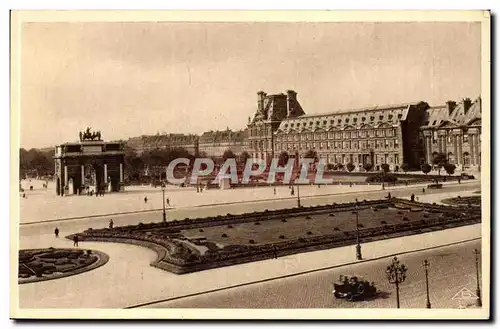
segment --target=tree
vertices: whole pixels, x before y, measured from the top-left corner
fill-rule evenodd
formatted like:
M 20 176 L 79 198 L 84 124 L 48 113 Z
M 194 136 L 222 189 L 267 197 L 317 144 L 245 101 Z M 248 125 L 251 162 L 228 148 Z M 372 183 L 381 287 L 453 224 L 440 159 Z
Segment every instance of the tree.
M 383 171 L 386 175 L 386 173 L 390 172 L 390 168 L 389 164 L 385 163 L 381 165 L 382 172 Z
M 367 162 L 363 164 L 363 168 L 367 171 L 369 171 L 373 168 L 373 164 L 371 162 Z
M 346 166 L 346 169 L 350 172 L 351 172 L 355 169 L 355 165 L 353 163 L 349 162 Z
M 314 159 L 315 162 L 317 159 L 317 152 L 315 150 L 311 149 L 310 149 L 305 153 L 304 158 L 309 158 Z
M 443 166 L 447 163 L 447 157 L 445 153 L 438 153 L 436 154 L 435 154 L 432 161 L 435 166 L 437 166 L 438 170 L 438 175 L 440 175 L 440 171 Z
M 279 156 L 278 161 L 279 166 L 285 166 L 287 163 L 289 159 L 289 155 L 286 151 L 282 151 Z
M 246 164 L 247 160 L 251 157 L 249 153 L 247 151 L 243 151 L 240 155 L 239 158 L 239 162 L 244 165 Z
M 232 150 L 228 149 L 225 151 L 224 152 L 222 157 L 225 162 L 228 159 L 236 159 L 236 156 Z
M 450 174 L 450 176 L 454 174 L 456 167 L 454 164 L 446 163 L 445 165 L 444 163 L 444 168 L 448 174 L 449 176 Z
M 409 164 L 407 163 L 403 163 L 401 167 L 402 170 L 406 173 L 408 172 L 409 168 Z
M 432 168 L 429 164 L 425 163 L 421 165 L 421 169 L 423 173 L 427 175 L 431 170 Z

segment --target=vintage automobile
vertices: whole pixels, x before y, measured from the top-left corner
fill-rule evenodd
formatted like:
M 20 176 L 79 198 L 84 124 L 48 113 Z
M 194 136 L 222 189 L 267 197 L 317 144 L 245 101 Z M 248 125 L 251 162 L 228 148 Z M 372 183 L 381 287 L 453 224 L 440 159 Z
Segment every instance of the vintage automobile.
M 376 295 L 376 288 L 373 282 L 369 282 L 358 276 L 350 276 L 341 275 L 338 283 L 333 283 L 334 287 L 333 294 L 336 298 L 340 298 L 345 299 L 349 301 L 356 301 L 361 300 L 368 297 L 372 297 Z

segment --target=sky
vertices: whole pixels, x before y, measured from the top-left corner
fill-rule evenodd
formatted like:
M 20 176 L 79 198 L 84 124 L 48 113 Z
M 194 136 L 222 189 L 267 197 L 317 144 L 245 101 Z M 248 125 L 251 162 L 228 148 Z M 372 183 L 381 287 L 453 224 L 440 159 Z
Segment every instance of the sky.
M 77 141 L 79 132 L 88 126 L 101 131 L 104 140 L 126 139 L 144 134 L 169 133 L 193 133 L 230 128 L 236 130 L 245 128 L 249 117 L 255 113 L 257 105 L 257 91 L 262 90 L 270 94 L 284 93 L 287 89 L 294 89 L 306 114 L 332 112 L 360 107 L 425 101 L 432 105 L 442 105 L 446 100 L 475 99 L 480 95 L 481 82 L 480 23 L 204 23 L 140 22 L 115 23 L 97 22 L 23 23 L 21 31 L 20 80 L 21 100 L 21 148 L 48 147 L 61 143 Z

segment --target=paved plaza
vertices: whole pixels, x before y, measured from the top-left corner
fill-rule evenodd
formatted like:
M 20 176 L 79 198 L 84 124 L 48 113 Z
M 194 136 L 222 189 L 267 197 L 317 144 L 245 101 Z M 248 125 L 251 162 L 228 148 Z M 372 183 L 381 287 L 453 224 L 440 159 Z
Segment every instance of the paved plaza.
M 47 190 L 42 187 L 43 182 L 32 180 L 31 182 L 23 181 L 21 185 L 25 188 L 26 198 L 20 198 L 20 223 L 28 223 L 68 218 L 83 217 L 132 212 L 145 212 L 158 210 L 163 207 L 161 189 L 148 186 L 130 186 L 125 192 L 108 194 L 99 197 L 81 196 L 70 196 L 62 197 L 55 194 L 55 183 L 49 182 Z M 253 202 L 269 200 L 293 200 L 298 195 L 295 190 L 295 196 L 291 196 L 288 186 L 277 186 L 275 195 L 273 187 L 240 188 L 227 190 L 211 189 L 198 194 L 195 188 L 183 188 L 175 186 L 168 186 L 165 195 L 169 199 L 171 207 L 166 208 L 187 208 L 197 206 L 207 206 L 217 204 L 245 202 Z M 338 194 L 349 195 L 353 198 L 365 199 L 363 192 L 375 192 L 383 190 L 381 185 L 352 185 L 345 184 L 316 187 L 316 185 L 300 186 L 300 197 L 306 199 L 321 196 L 330 196 Z M 416 184 L 409 187 L 403 186 L 385 187 L 385 193 L 392 191 L 405 191 L 411 188 L 424 188 L 428 184 Z M 477 180 L 464 182 L 461 186 L 465 189 L 471 184 L 479 185 Z M 444 186 L 459 185 L 454 182 L 447 182 Z M 29 191 L 29 185 L 33 185 L 34 191 Z M 146 196 L 147 203 L 143 201 Z
M 177 275 L 149 266 L 156 256 L 154 251 L 141 247 L 123 244 L 85 242 L 80 244 L 82 248 L 99 250 L 109 255 L 110 259 L 107 264 L 97 269 L 74 276 L 50 281 L 19 285 L 20 308 L 121 308 L 213 290 L 324 268 L 357 262 L 355 259 L 354 246 L 350 246 L 287 256 L 282 258 L 261 261 L 182 275 Z M 368 243 L 363 244 L 363 256 L 365 260 L 463 241 L 480 238 L 482 227 L 478 224 L 446 230 Z M 21 248 L 34 248 L 42 244 L 65 248 L 73 246 L 71 241 L 47 235 L 37 239 L 21 239 Z
M 98 250 L 109 255 L 109 262 L 100 268 L 74 276 L 50 281 L 19 285 L 20 308 L 116 308 L 149 306 L 151 302 L 167 300 L 166 304 L 151 304 L 155 307 L 176 307 L 177 304 L 169 304 L 169 299 L 261 281 L 326 268 L 356 263 L 353 246 L 285 256 L 276 260 L 272 259 L 182 275 L 177 275 L 149 266 L 156 258 L 156 253 L 149 249 L 127 244 L 92 242 L 80 242 L 80 248 Z M 82 231 L 90 227 L 97 228 L 106 227 L 111 217 L 116 226 L 161 221 L 161 212 L 156 211 L 49 222 L 45 220 L 70 216 L 73 207 L 88 213 L 100 213 L 107 209 L 104 204 L 121 211 L 122 207 L 135 208 L 127 204 L 133 199 L 141 206 L 144 196 L 148 194 L 148 204 L 161 206 L 161 190 L 155 190 L 150 187 L 139 187 L 132 191 L 107 195 L 99 198 L 83 196 L 59 197 L 41 188 L 41 184 L 25 199 L 21 199 L 25 206 L 21 216 L 31 213 L 30 217 L 22 219 L 20 230 L 20 249 L 55 247 L 60 248 L 72 248 L 72 241 L 62 238 L 69 234 Z M 194 190 L 169 187 L 167 195 L 175 207 L 168 210 L 168 220 L 207 216 L 292 207 L 296 206 L 296 199 L 290 198 L 288 187 L 277 187 L 277 193 L 283 193 L 283 199 L 273 200 L 274 194 L 272 188 L 257 188 L 259 195 L 251 189 L 215 190 L 198 193 Z M 381 190 L 380 186 L 362 186 L 366 190 L 355 192 L 348 186 L 335 186 L 325 187 L 309 186 L 301 188 L 302 203 L 306 206 L 319 204 L 349 202 L 355 198 L 364 199 L 379 199 L 390 193 L 396 197 L 406 197 L 412 193 L 421 196 L 420 201 L 433 202 L 457 195 L 468 195 L 480 189 L 480 181 L 471 181 L 460 185 L 447 182 L 442 190 L 427 191 L 422 197 L 422 186 L 397 187 Z M 481 238 L 481 224 L 423 234 L 378 241 L 363 244 L 363 261 L 368 261 L 385 256 Z M 224 197 L 244 203 L 216 205 L 217 200 L 228 202 Z M 50 215 L 48 209 L 52 207 L 64 212 L 65 216 Z M 344 193 L 321 196 L 337 189 L 344 189 Z M 55 238 L 53 232 L 56 225 L 60 230 L 60 238 Z M 43 206 L 43 199 L 53 200 L 51 206 Z M 97 210 L 91 207 L 94 203 L 102 206 Z M 33 207 L 36 202 L 40 208 L 38 212 Z M 271 200 L 257 199 L 266 197 Z

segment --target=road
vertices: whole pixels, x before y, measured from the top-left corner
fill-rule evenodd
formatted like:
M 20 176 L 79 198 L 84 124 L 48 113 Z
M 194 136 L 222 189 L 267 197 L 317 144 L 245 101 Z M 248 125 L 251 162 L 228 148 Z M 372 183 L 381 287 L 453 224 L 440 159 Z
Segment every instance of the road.
M 52 234 L 55 227 L 59 228 L 61 237 L 73 233 L 80 232 L 89 228 L 100 228 L 107 227 L 111 217 L 115 226 L 131 225 L 132 224 L 155 222 L 163 220 L 161 211 L 154 211 L 154 212 L 127 214 L 108 216 L 68 220 L 53 222 L 45 222 L 20 225 L 20 231 L 21 243 L 23 238 L 32 238 L 46 234 Z M 275 200 L 197 207 L 175 208 L 167 210 L 167 220 L 213 216 L 230 213 L 235 214 L 257 211 L 296 207 L 297 203 L 296 199 L 285 199 L 283 200 Z M 301 204 L 305 206 L 333 203 L 350 202 L 357 198 L 361 200 L 379 199 L 387 196 L 388 191 L 394 197 L 407 197 L 413 193 L 417 196 L 422 195 L 422 187 L 410 187 L 402 189 L 372 191 L 324 196 L 301 198 Z M 480 182 L 474 183 L 449 185 L 440 190 L 426 190 L 425 195 L 449 193 L 454 193 L 462 191 L 475 191 L 480 189 Z
M 151 308 L 259 308 L 263 309 L 282 308 L 396 308 L 395 290 L 394 286 L 388 282 L 385 276 L 385 269 L 390 263 L 390 257 L 379 260 L 339 267 L 332 269 L 240 287 L 228 289 L 216 292 L 159 303 L 147 306 Z M 474 293 L 476 286 L 476 276 L 473 249 L 482 247 L 479 239 L 474 241 L 455 245 L 402 255 L 399 260 L 408 267 L 406 281 L 400 286 L 401 308 L 425 308 L 426 302 L 425 276 L 422 264 L 425 258 L 430 262 L 429 279 L 430 300 L 432 308 L 455 308 L 474 307 L 475 299 L 454 297 L 464 288 Z M 351 302 L 334 298 L 331 293 L 332 289 L 332 282 L 338 278 L 340 274 L 362 276 L 369 280 L 374 282 L 379 291 L 379 295 L 375 298 L 367 301 Z

